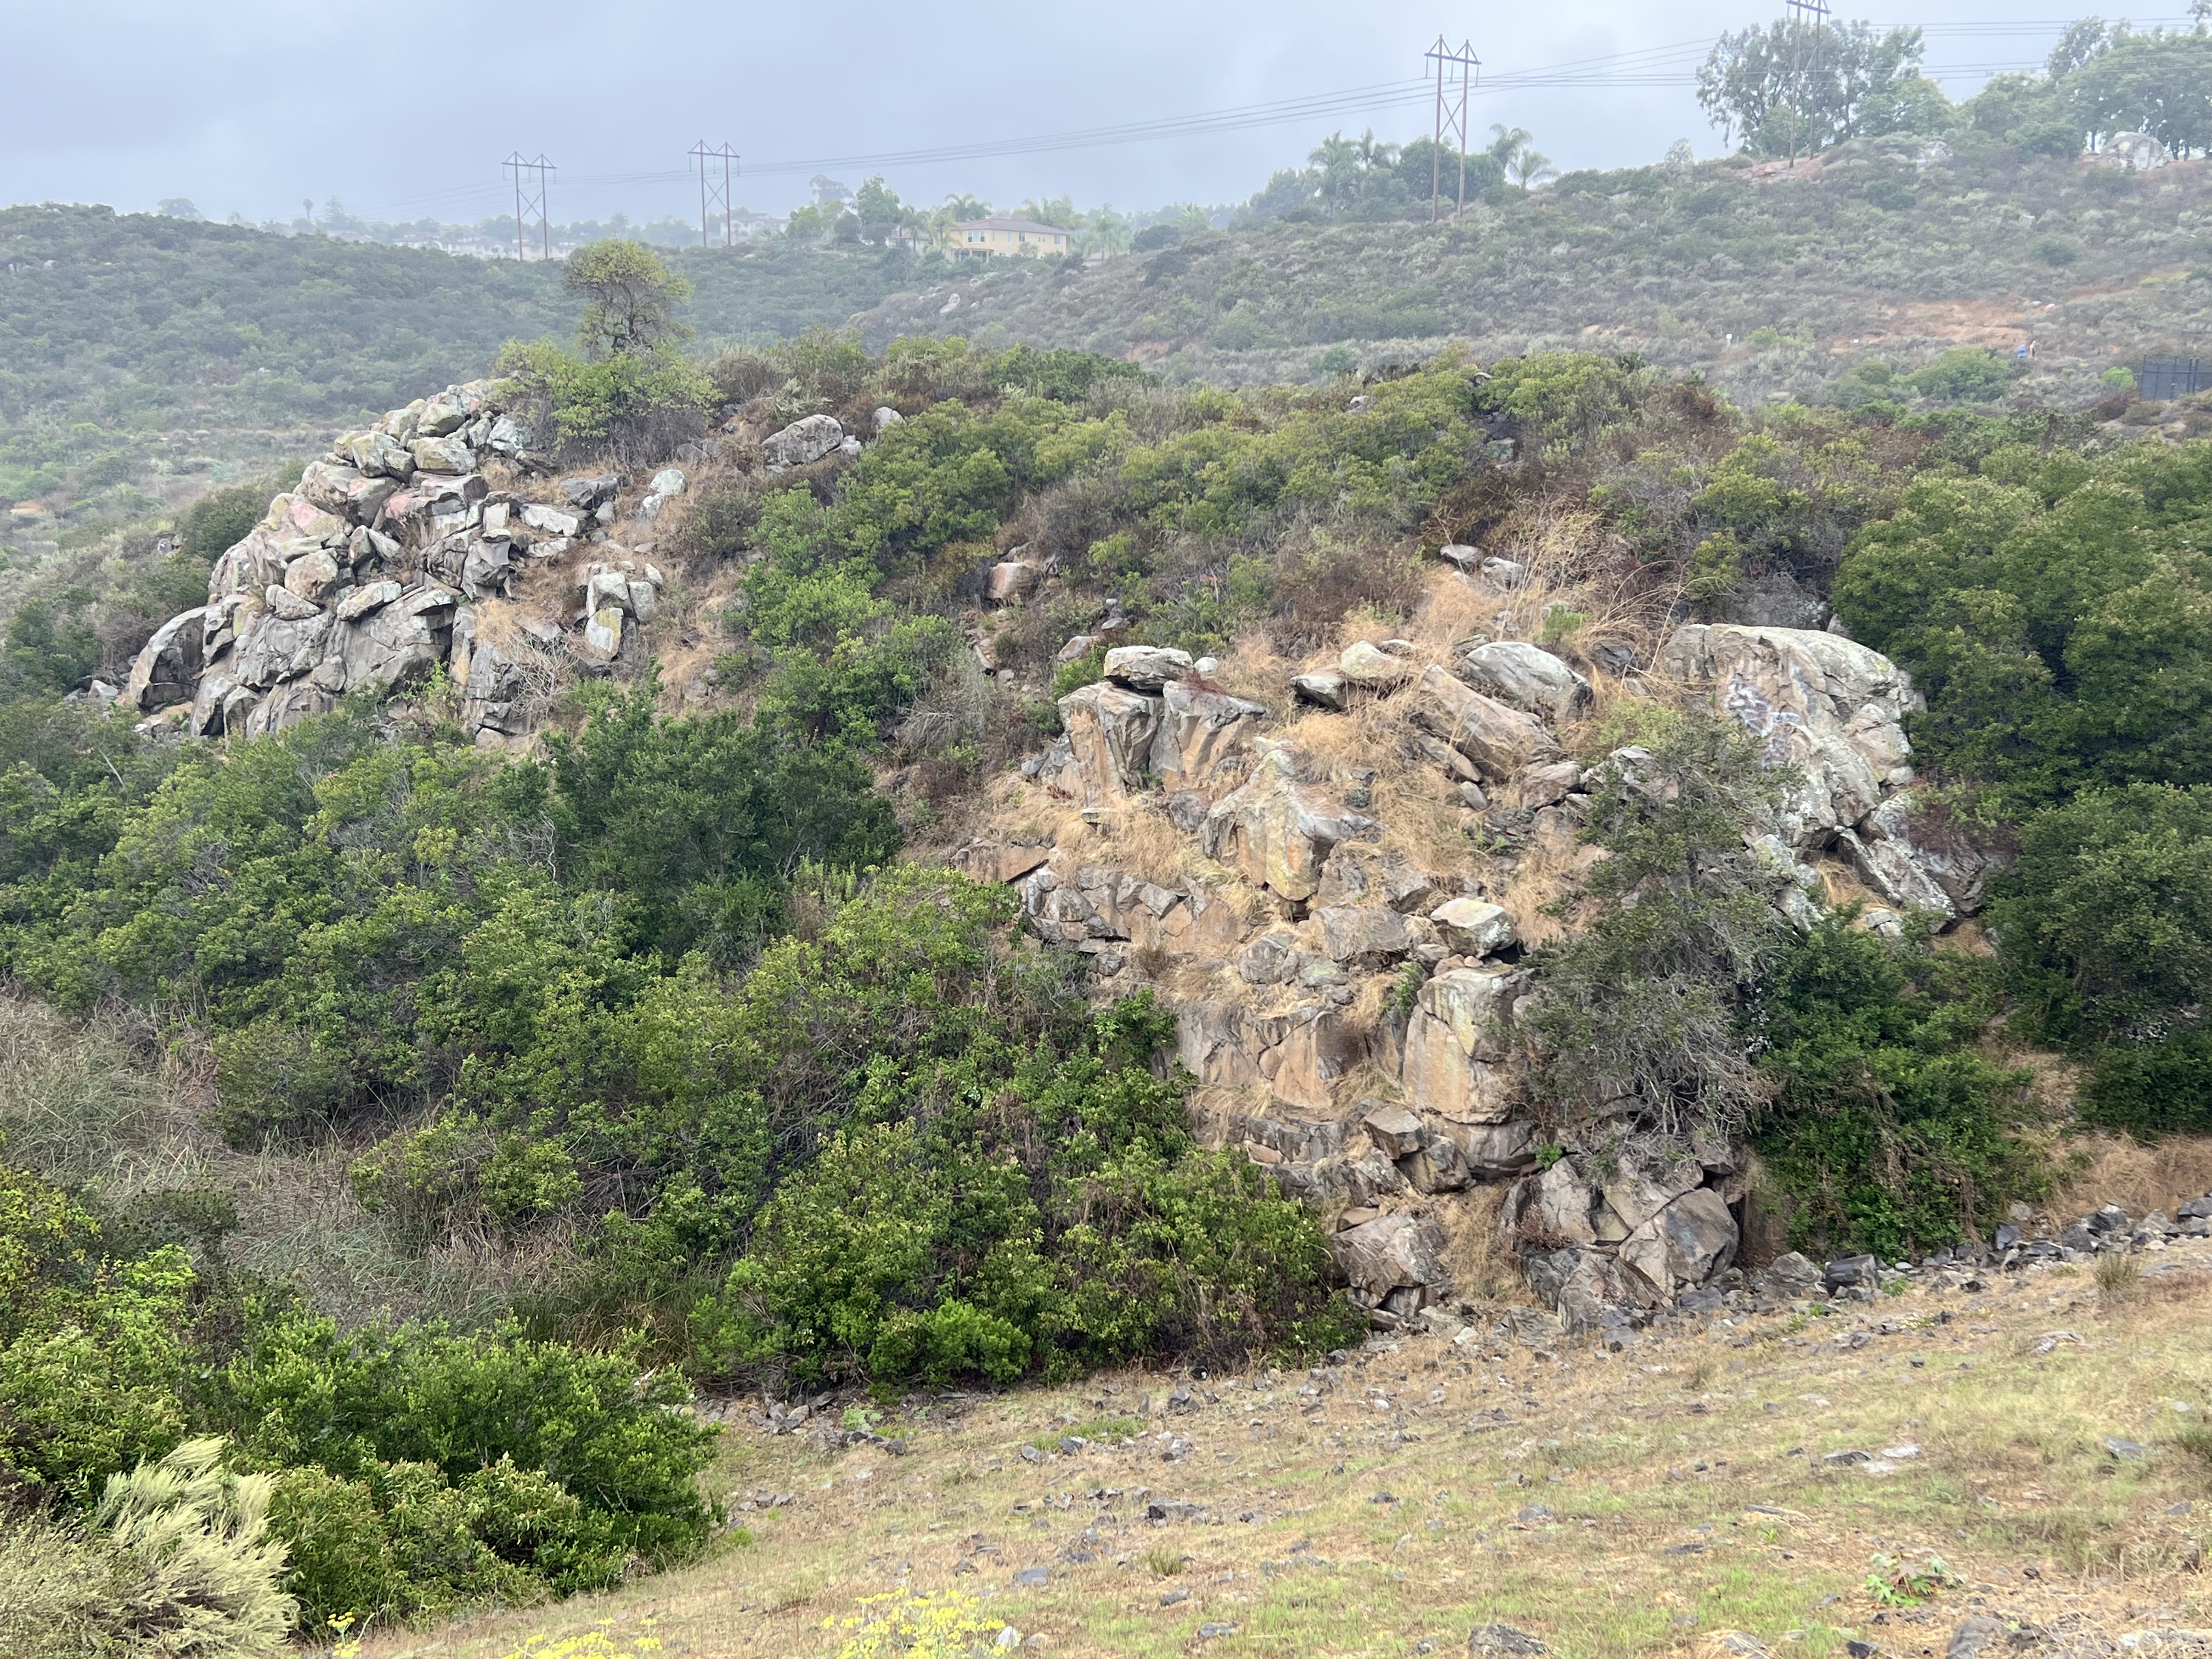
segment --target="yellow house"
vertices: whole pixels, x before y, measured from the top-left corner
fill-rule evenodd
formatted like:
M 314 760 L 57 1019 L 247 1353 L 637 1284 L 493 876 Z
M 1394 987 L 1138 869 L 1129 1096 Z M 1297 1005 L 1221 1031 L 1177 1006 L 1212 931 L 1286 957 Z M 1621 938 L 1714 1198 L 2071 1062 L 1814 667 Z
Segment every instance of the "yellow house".
M 1066 253 L 1072 246 L 1072 233 L 1063 228 L 1021 218 L 996 216 L 955 223 L 946 232 L 945 250 L 954 258 L 985 258 L 995 257 L 1033 257 Z

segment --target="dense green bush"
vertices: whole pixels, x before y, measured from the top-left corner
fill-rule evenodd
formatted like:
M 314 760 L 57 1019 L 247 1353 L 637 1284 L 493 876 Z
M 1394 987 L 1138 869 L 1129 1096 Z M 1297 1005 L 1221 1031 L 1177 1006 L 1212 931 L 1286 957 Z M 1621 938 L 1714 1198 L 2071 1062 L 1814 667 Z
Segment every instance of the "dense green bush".
M 2091 791 L 2033 816 L 2021 829 L 2018 861 L 1997 887 L 1990 911 L 2023 1028 L 2093 1061 L 2081 1103 L 2088 1120 L 2148 1136 L 2174 1130 L 2202 1132 L 2212 1121 L 2204 1085 L 2212 1070 L 2212 1048 L 2201 1014 L 2212 988 L 2212 788 L 2137 785 L 2122 790 Z
M 198 1538 L 210 1571 L 240 1577 L 226 1540 L 253 1542 L 265 1507 L 273 1539 L 289 1553 L 283 1585 L 315 1624 L 331 1615 L 382 1617 L 443 1608 L 496 1593 L 512 1598 L 611 1585 L 633 1560 L 664 1564 L 698 1549 L 712 1520 L 696 1480 L 714 1435 L 678 1410 L 690 1390 L 678 1375 L 641 1370 L 635 1343 L 595 1352 L 526 1339 L 513 1328 L 466 1335 L 428 1327 L 344 1334 L 283 1295 L 204 1279 L 175 1245 L 133 1260 L 110 1255 L 100 1218 L 58 1191 L 0 1163 L 0 1471 L 17 1498 L 45 1492 L 88 1507 L 114 1549 L 131 1558 L 143 1532 Z M 244 1518 L 216 1527 L 204 1514 L 225 1492 Z M 219 1461 L 259 1474 L 234 1482 L 213 1472 Z M 172 1578 L 182 1569 L 167 1545 L 152 1552 Z
M 2029 1074 L 1998 1068 L 1973 1048 L 1995 1013 L 1995 988 L 1984 963 L 1855 927 L 1851 911 L 1833 913 L 1785 953 L 1758 1003 L 1761 1070 L 1774 1085 L 1774 1099 L 1755 1119 L 1753 1139 L 1787 1206 L 1792 1245 L 1830 1254 L 1865 1249 L 1890 1261 L 1989 1235 L 2012 1200 L 2038 1196 L 2048 1171 L 2018 1135 Z
M 1929 476 L 1911 483 L 1896 514 L 1861 532 L 1836 577 L 1835 605 L 1856 635 L 1908 666 L 1930 701 L 1929 713 L 1912 728 L 1917 744 L 1938 764 L 1995 786 L 2015 808 L 2055 802 L 2087 786 L 2212 781 L 2212 443 L 2136 447 L 2099 460 L 2022 444 L 1990 454 L 1976 477 Z

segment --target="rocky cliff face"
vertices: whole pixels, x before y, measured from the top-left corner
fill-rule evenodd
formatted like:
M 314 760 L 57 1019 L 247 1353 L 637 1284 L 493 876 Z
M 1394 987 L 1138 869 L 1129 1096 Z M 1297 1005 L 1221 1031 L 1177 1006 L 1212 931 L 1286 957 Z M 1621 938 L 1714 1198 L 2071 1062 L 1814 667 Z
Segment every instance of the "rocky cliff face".
M 1906 676 L 1878 654 L 1828 632 L 1712 625 L 1680 627 L 1643 673 L 1620 647 L 1596 647 L 1577 662 L 1517 635 L 1519 566 L 1462 556 L 1438 568 L 1408 638 L 1354 638 L 1319 664 L 1218 663 L 1147 647 L 1109 650 L 1103 679 L 1060 700 L 1064 736 L 1003 787 L 993 827 L 960 855 L 979 878 L 1014 883 L 1040 935 L 1090 956 L 1109 990 L 1151 982 L 1172 1005 L 1205 1127 L 1328 1212 L 1352 1292 L 1387 1326 L 1456 1298 L 1455 1266 L 1503 1245 L 1543 1298 L 1579 1327 L 1618 1322 L 1729 1280 L 1747 1181 L 1742 1150 L 1720 1138 L 1668 1136 L 1627 1101 L 1583 1127 L 1565 1129 L 1536 1095 L 1525 1015 L 1534 988 L 1521 951 L 1558 927 L 1544 905 L 1602 853 L 1578 842 L 1595 761 L 1633 778 L 1640 750 L 1580 757 L 1595 701 L 1652 696 L 1703 702 L 1734 714 L 1800 777 L 1771 823 L 1746 825 L 1782 915 L 1806 928 L 1832 896 L 1874 900 L 1864 925 L 1893 929 L 1908 908 L 1960 917 L 1978 905 L 1984 862 L 1970 848 L 1916 840 L 1905 714 L 1920 706 Z
M 1613 639 L 1555 652 L 1526 637 L 1545 608 L 1522 562 L 1447 546 L 1404 637 L 1352 631 L 1323 659 L 1290 664 L 1255 644 L 1220 662 L 1146 645 L 1109 649 L 1102 678 L 1060 699 L 1060 737 L 994 787 L 983 831 L 955 856 L 977 878 L 1017 884 L 1027 922 L 1042 939 L 1091 957 L 1103 995 L 1151 986 L 1173 1009 L 1203 1128 L 1326 1212 L 1352 1294 L 1389 1325 L 1457 1298 L 1468 1268 L 1502 1250 L 1571 1324 L 1617 1323 L 1725 1281 L 1735 1267 L 1747 1176 L 1741 1149 L 1717 1138 L 1667 1134 L 1631 1100 L 1571 1127 L 1538 1094 L 1527 1017 L 1535 988 L 1522 953 L 1560 927 L 1550 904 L 1603 854 L 1579 839 L 1596 767 L 1633 786 L 1642 750 L 1592 751 L 1592 715 L 1626 697 L 1700 701 L 1736 717 L 1796 779 L 1771 822 L 1746 824 L 1779 913 L 1802 929 L 1833 898 L 1872 899 L 1862 925 L 1895 929 L 1911 908 L 1960 918 L 1978 908 L 1986 862 L 1970 845 L 1919 825 L 1904 716 L 1921 705 L 1905 675 L 1881 655 L 1829 632 L 1692 623 L 1640 652 Z M 661 470 L 640 495 L 616 476 L 556 477 L 495 382 L 455 386 L 341 440 L 213 569 L 206 603 L 167 621 L 144 647 L 120 696 L 155 725 L 200 738 L 273 733 L 362 689 L 387 694 L 444 670 L 480 743 L 525 738 L 558 680 L 640 658 L 665 578 L 642 554 L 662 507 L 687 489 L 681 469 Z M 761 439 L 769 472 L 860 453 L 860 439 L 815 416 Z M 988 572 L 988 603 L 1019 607 L 1060 580 L 1016 555 Z M 1096 633 L 1069 640 L 1060 659 L 1073 661 L 1127 626 L 1111 605 Z

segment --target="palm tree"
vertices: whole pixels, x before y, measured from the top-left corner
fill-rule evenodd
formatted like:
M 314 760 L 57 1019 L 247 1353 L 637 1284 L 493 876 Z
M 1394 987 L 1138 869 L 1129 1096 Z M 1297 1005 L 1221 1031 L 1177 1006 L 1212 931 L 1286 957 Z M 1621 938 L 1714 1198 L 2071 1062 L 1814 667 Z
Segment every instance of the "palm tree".
M 1559 177 L 1558 170 L 1549 159 L 1532 148 L 1524 148 L 1516 154 L 1508 166 L 1509 175 L 1525 192 L 1537 184 L 1547 182 Z
M 1534 148 L 1533 137 L 1526 129 L 1494 124 L 1488 153 L 1499 162 L 1505 173 L 1524 190 L 1559 176 L 1553 163 Z
M 1533 136 L 1527 129 L 1517 127 L 1509 128 L 1502 124 L 1492 124 L 1492 141 L 1488 147 L 1488 153 L 1499 161 L 1502 167 L 1510 169 L 1516 156 L 1523 149 L 1533 145 Z

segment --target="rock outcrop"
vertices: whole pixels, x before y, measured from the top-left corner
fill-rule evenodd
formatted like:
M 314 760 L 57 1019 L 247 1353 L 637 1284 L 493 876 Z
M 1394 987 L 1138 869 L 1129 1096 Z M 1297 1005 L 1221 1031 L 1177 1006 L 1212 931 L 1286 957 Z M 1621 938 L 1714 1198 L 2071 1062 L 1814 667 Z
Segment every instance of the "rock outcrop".
M 1891 905 L 1935 911 L 1946 919 L 1971 914 L 1980 906 L 1988 860 L 1962 836 L 1918 830 L 1905 718 L 1926 706 L 1906 673 L 1875 651 L 1832 634 L 1803 629 L 1697 624 L 1678 629 L 1662 653 L 1666 671 L 1691 684 L 1710 684 L 1716 707 L 1735 714 L 1761 742 L 1768 764 L 1796 768 L 1802 781 L 1788 790 L 1774 827 L 1780 842 L 1801 854 L 1834 850 L 1845 858 L 1868 887 Z

